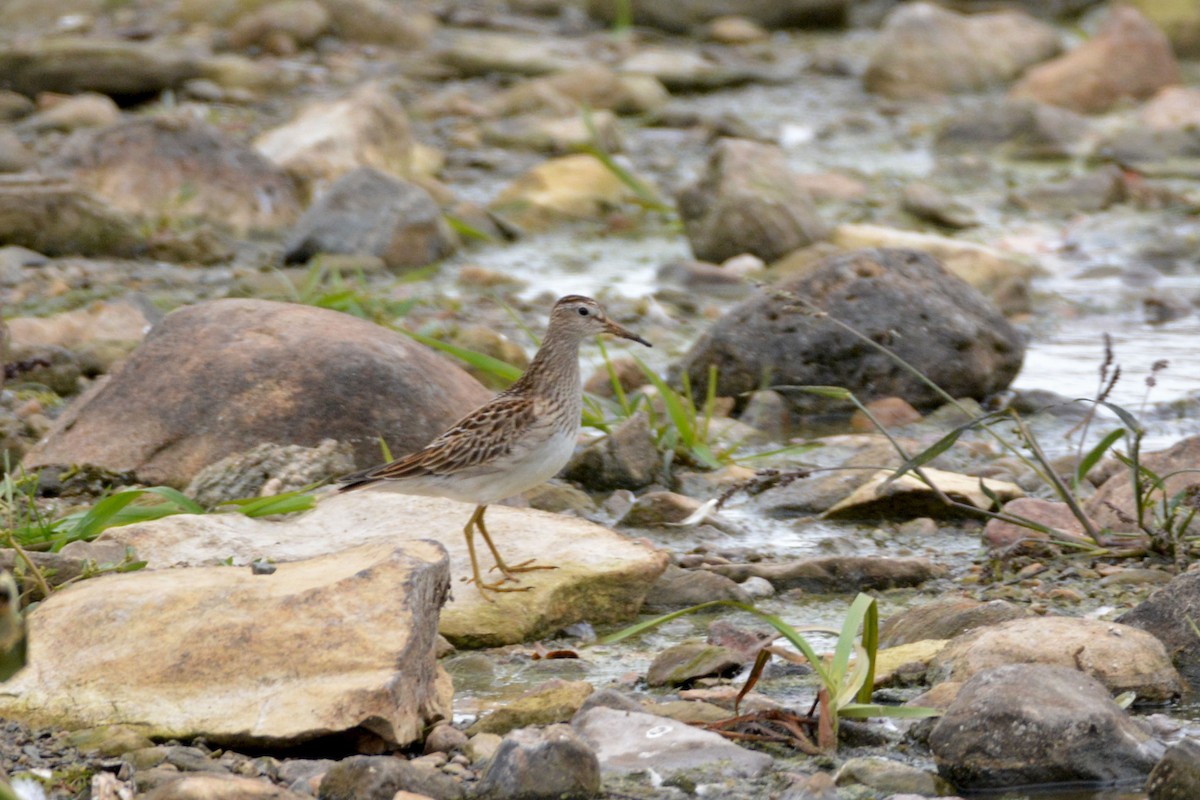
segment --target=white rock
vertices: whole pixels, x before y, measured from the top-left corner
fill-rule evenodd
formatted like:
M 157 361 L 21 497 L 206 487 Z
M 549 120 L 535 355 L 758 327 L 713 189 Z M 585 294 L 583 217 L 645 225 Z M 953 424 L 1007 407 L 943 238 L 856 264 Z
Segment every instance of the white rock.
M 724 773 L 742 777 L 761 776 L 773 764 L 773 759 L 764 753 L 747 750 L 727 741 L 718 734 L 698 729 L 681 722 L 650 714 L 624 711 L 603 707 L 595 707 L 581 714 L 573 723 L 582 738 L 593 747 L 599 759 L 602 774 L 617 774 L 651 770 L 665 777 L 679 772 L 694 770 L 700 767 L 716 767 Z

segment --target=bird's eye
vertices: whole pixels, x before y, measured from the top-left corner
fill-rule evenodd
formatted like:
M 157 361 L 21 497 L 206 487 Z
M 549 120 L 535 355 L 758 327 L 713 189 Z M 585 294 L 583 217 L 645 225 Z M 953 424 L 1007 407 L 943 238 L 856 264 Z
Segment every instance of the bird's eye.
M 582 316 L 589 316 L 589 310 L 585 307 L 578 307 L 578 313 Z

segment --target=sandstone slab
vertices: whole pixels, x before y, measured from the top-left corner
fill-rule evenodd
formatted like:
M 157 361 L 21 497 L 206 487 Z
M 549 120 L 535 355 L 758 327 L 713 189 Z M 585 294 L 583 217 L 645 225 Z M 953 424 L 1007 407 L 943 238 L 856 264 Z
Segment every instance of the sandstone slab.
M 462 530 L 474 507 L 445 499 L 366 491 L 323 497 L 314 510 L 281 521 L 255 520 L 238 515 L 179 516 L 109 530 L 101 538 L 131 546 L 151 567 L 211 563 L 231 557 L 238 566 L 263 558 L 281 561 L 309 558 L 361 543 L 389 542 L 416 537 L 438 541 L 449 551 L 454 594 L 441 614 L 440 632 L 458 647 L 501 646 L 540 637 L 583 620 L 596 624 L 624 621 L 636 614 L 647 591 L 666 566 L 667 555 L 583 520 L 533 510 L 489 506 L 486 523 L 495 543 L 509 564 L 531 559 L 559 569 L 522 574 L 523 584 L 533 587 L 528 592 L 504 593 L 489 601 L 464 580 L 470 575 L 470 563 Z M 481 565 L 487 568 L 487 556 L 481 554 Z
M 67 728 L 99 726 L 119 721 L 159 738 L 205 737 L 215 742 L 280 746 L 363 729 L 396 746 L 419 739 L 427 723 L 450 714 L 450 683 L 435 662 L 437 613 L 449 590 L 448 559 L 440 546 L 428 541 L 374 542 L 278 567 L 272 575 L 254 575 L 249 568 L 211 567 L 151 570 L 102 576 L 54 594 L 28 616 L 31 637 L 38 643 L 25 670 L 0 688 L 0 708 L 5 717 Z

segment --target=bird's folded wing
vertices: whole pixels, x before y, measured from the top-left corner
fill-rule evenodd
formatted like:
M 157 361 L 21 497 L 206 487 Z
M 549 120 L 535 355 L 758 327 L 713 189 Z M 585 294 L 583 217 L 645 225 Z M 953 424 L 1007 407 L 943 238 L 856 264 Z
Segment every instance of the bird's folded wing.
M 535 409 L 526 398 L 500 395 L 460 421 L 424 448 L 387 464 L 342 478 L 348 490 L 356 484 L 428 474 L 448 475 L 506 457 L 521 439 L 520 432 L 532 425 L 536 418 Z

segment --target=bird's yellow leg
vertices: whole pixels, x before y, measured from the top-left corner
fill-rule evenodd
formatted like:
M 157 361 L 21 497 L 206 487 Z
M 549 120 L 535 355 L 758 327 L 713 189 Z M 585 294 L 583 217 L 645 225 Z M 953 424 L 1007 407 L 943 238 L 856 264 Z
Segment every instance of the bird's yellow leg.
M 492 569 L 498 569 L 504 576 L 506 580 L 517 581 L 512 573 L 557 569 L 557 566 L 545 565 L 533 565 L 534 558 L 509 567 L 503 560 L 484 525 L 483 514 L 486 506 L 479 506 L 474 519 L 479 531 L 494 557 L 495 565 Z
M 493 601 L 487 596 L 486 591 L 503 592 L 511 592 L 528 591 L 533 587 L 502 587 L 503 583 L 509 580 L 514 580 L 507 571 L 502 570 L 505 576 L 503 580 L 492 583 L 485 583 L 480 574 L 473 538 L 475 526 L 478 526 L 480 532 L 489 548 L 500 564 L 499 557 L 495 547 L 482 524 L 483 512 L 487 506 L 477 506 L 469 521 L 464 528 L 464 535 L 466 540 L 472 568 L 472 580 L 480 591 L 481 595 L 489 602 Z

